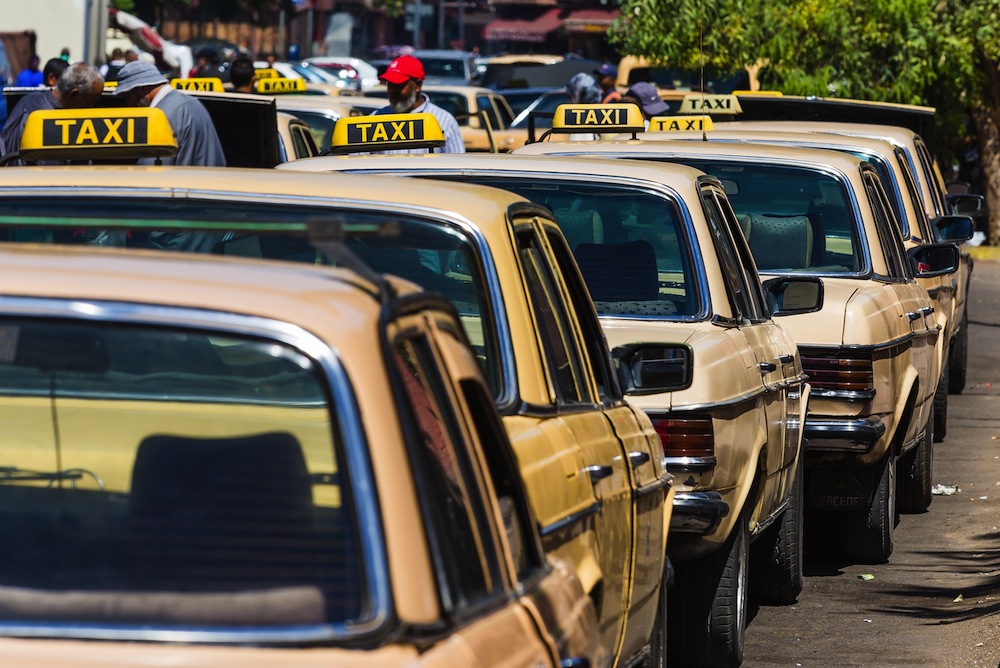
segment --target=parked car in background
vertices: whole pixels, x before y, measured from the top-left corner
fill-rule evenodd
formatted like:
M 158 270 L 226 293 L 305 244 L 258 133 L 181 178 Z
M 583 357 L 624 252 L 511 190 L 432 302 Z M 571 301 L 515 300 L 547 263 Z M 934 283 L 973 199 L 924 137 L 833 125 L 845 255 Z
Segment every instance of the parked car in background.
M 327 71 L 335 77 L 339 79 L 357 80 L 360 84 L 359 91 L 366 92 L 379 85 L 378 70 L 371 64 L 358 58 L 344 57 L 321 56 L 308 58 L 304 62 Z
M 419 59 L 423 66 L 426 75 L 425 84 L 456 85 L 469 85 L 477 81 L 477 68 L 474 56 L 471 52 L 456 50 L 426 49 L 413 51 L 411 55 Z

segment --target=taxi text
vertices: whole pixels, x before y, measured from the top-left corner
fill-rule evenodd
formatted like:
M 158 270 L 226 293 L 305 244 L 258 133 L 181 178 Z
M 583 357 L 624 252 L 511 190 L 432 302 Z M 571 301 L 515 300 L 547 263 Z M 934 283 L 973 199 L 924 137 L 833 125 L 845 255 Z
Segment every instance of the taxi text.
M 619 108 L 599 108 L 572 108 L 564 109 L 564 116 L 563 121 L 564 125 L 583 126 L 618 126 L 627 125 L 629 120 L 627 110 Z
M 102 118 L 71 119 L 47 119 L 43 121 L 42 138 L 43 146 L 88 146 L 141 144 L 147 142 L 147 118 Z
M 692 118 L 674 117 L 665 118 L 661 117 L 650 118 L 649 131 L 653 132 L 674 131 L 700 131 L 713 129 L 714 126 L 710 118 L 701 116 Z
M 305 86 L 303 81 L 299 79 L 275 78 L 266 78 L 259 80 L 256 84 L 256 91 L 263 94 L 268 94 L 292 92 L 299 92 L 305 90 Z
M 695 114 L 713 113 L 718 114 L 737 114 L 743 112 L 738 98 L 734 95 L 698 95 L 687 95 L 681 103 L 680 113 Z
M 209 78 L 201 79 L 176 79 L 171 81 L 172 88 L 182 90 L 207 91 L 214 92 L 222 91 L 222 86 L 218 83 L 219 79 Z
M 348 127 L 347 136 L 348 144 L 355 144 L 406 141 L 418 141 L 424 138 L 424 123 L 422 119 L 413 120 L 352 122 Z

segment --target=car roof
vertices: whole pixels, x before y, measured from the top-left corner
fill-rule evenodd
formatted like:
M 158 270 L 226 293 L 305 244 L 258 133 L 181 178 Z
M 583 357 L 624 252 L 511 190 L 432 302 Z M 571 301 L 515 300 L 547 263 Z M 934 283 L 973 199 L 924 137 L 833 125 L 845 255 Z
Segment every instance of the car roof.
M 827 166 L 848 174 L 857 170 L 859 159 L 844 153 L 832 150 L 761 144 L 741 144 L 718 142 L 705 142 L 642 140 L 607 140 L 594 141 L 538 142 L 516 149 L 514 154 L 525 155 L 594 154 L 607 153 L 616 155 L 633 154 L 639 159 L 646 155 L 681 152 L 686 155 L 773 159 L 782 162 L 796 162 L 809 163 L 813 166 Z
M 698 169 L 679 164 L 649 163 L 627 160 L 592 158 L 582 161 L 575 157 L 545 156 L 522 156 L 506 154 L 468 154 L 414 154 L 401 161 L 399 155 L 387 156 L 372 155 L 360 156 L 326 156 L 300 160 L 280 166 L 278 171 L 311 172 L 344 171 L 359 174 L 367 172 L 416 171 L 431 173 L 438 171 L 459 171 L 463 169 L 476 169 L 489 170 L 498 174 L 511 173 L 561 173 L 570 176 L 586 175 L 596 182 L 603 178 L 625 179 L 663 184 L 675 190 L 684 198 L 697 195 L 696 179 L 706 174 Z
M 477 223 L 504 215 L 508 206 L 523 199 L 500 190 L 464 184 L 413 183 L 411 187 L 379 177 L 350 175 L 298 174 L 263 169 L 154 166 L 47 166 L 43 167 L 7 167 L 0 183 L 0 198 L 20 195 L 73 196 L 165 197 L 180 200 L 193 197 L 221 200 L 236 198 L 254 201 L 277 201 L 307 205 L 343 204 L 375 208 L 384 207 L 450 217 L 457 216 Z

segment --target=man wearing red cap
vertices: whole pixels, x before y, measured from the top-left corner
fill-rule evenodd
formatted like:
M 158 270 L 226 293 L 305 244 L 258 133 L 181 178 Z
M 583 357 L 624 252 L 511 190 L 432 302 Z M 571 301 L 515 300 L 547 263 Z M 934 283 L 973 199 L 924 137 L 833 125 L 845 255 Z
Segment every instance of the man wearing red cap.
M 380 77 L 387 85 L 389 105 L 376 110 L 372 114 L 430 113 L 435 117 L 441 127 L 446 140 L 445 146 L 434 151 L 446 153 L 465 153 L 465 147 L 457 121 L 448 111 L 430 102 L 428 96 L 422 92 L 422 86 L 425 76 L 423 65 L 418 59 L 410 55 L 403 55 L 391 61 L 386 70 Z M 426 152 L 426 148 L 400 151 L 386 151 L 394 153 Z

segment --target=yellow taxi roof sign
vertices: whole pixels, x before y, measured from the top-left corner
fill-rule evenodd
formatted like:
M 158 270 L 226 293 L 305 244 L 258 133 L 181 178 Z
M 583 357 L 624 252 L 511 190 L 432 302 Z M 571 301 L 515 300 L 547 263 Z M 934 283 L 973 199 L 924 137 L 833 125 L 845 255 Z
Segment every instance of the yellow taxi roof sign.
M 650 119 L 648 131 L 653 132 L 688 131 L 708 131 L 714 129 L 714 124 L 710 116 L 704 115 L 697 116 L 656 116 Z
M 734 95 L 693 93 L 684 97 L 679 110 L 680 114 L 727 114 L 731 115 L 743 113 L 738 97 Z
M 306 91 L 306 84 L 304 79 L 272 78 L 264 78 L 257 80 L 254 84 L 254 90 L 258 93 L 272 95 L 279 94 L 300 93 Z
M 105 81 L 103 88 L 104 92 L 113 92 L 117 88 L 118 82 L 116 81 Z
M 171 80 L 171 86 L 176 89 L 181 90 L 220 92 L 224 91 L 223 83 L 221 79 L 217 77 L 199 77 L 197 78 L 176 78 Z
M 569 132 L 640 132 L 645 130 L 644 118 L 638 106 L 630 103 L 617 103 L 613 104 L 563 104 L 556 107 L 552 123 L 552 132 L 564 133 Z
M 255 70 L 255 74 L 258 80 L 259 79 L 278 78 L 282 78 L 282 75 L 276 70 L 272 68 L 260 68 Z
M 334 153 L 424 148 L 428 149 L 445 146 L 445 136 L 436 118 L 431 113 L 408 113 L 406 114 L 386 114 L 340 118 L 335 125 L 331 145 Z
M 120 158 L 169 157 L 177 153 L 177 143 L 168 119 L 161 109 L 154 108 L 96 108 L 92 109 L 62 109 L 40 110 L 29 113 L 22 136 L 19 156 L 22 161 Z

